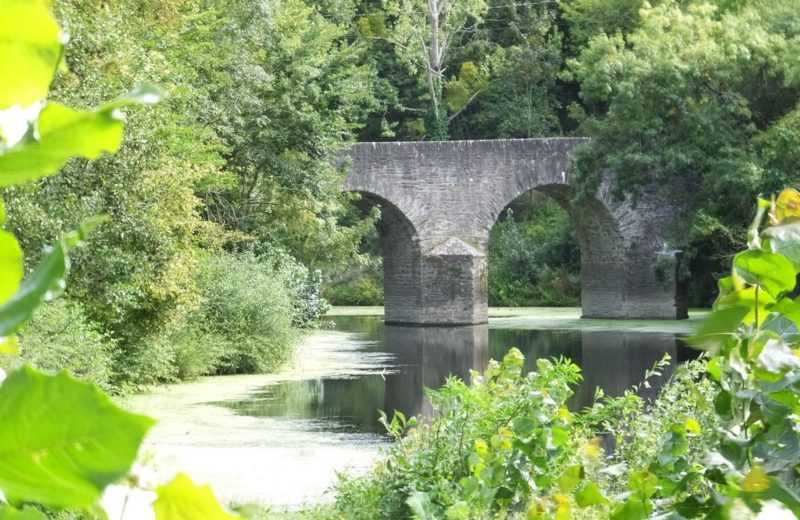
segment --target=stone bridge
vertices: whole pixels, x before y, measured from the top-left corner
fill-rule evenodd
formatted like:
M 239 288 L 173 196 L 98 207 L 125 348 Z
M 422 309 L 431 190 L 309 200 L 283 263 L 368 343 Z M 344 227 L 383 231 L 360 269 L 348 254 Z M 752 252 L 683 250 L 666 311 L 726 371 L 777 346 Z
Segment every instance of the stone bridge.
M 383 250 L 386 323 L 423 324 L 478 324 L 487 322 L 487 249 L 490 231 L 507 204 L 531 189 L 548 195 L 568 211 L 575 228 L 581 251 L 582 316 L 596 318 L 685 318 L 687 310 L 675 277 L 676 256 L 666 249 L 666 226 L 677 209 L 653 190 L 643 193 L 635 204 L 611 197 L 611 178 L 607 175 L 595 196 L 577 205 L 572 204 L 573 190 L 570 184 L 569 150 L 587 140 L 579 138 L 530 139 L 433 142 L 358 143 L 349 153 L 352 163 L 342 189 L 361 193 L 363 199 L 379 206 L 382 214 L 379 226 Z

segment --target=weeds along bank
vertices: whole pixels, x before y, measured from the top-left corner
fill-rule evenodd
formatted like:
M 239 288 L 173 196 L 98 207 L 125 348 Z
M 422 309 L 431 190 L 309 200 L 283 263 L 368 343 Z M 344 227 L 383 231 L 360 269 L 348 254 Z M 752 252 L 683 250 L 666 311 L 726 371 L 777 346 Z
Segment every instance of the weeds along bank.
M 91 320 L 80 301 L 63 298 L 41 305 L 18 337 L 22 355 L 13 360 L 2 360 L 6 370 L 28 362 L 43 371 L 54 372 L 64 369 L 107 390 L 134 389 L 151 384 L 183 380 L 210 374 L 273 372 L 290 360 L 297 342 L 325 309 L 324 302 L 318 299 L 319 286 L 301 265 L 256 256 L 251 253 L 232 254 L 220 251 L 199 260 L 193 280 L 197 293 L 196 300 L 175 312 L 174 318 L 157 332 L 144 335 L 132 344 L 122 341 L 103 329 L 101 323 Z

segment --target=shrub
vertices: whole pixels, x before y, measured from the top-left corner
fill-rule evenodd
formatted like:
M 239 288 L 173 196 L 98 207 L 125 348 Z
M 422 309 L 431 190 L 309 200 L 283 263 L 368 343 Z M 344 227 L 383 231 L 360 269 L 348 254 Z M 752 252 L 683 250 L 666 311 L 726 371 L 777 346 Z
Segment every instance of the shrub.
M 292 300 L 293 314 L 293 324 L 297 327 L 305 329 L 314 327 L 322 316 L 329 310 L 330 306 L 322 294 L 322 273 L 318 270 L 311 271 L 304 265 L 300 263 L 287 253 L 281 250 L 274 250 L 266 255 L 259 257 L 261 262 L 271 267 L 284 282 Z
M 295 305 L 284 273 L 277 272 L 250 252 L 236 255 L 225 253 L 201 261 L 197 281 L 202 298 L 198 307 L 188 319 L 199 327 L 199 331 L 217 340 L 220 346 L 220 356 L 215 362 L 217 371 L 224 373 L 265 372 L 274 371 L 290 359 L 299 335 L 292 325 L 295 318 Z
M 490 235 L 489 248 L 489 304 L 495 306 L 574 306 L 580 304 L 580 254 L 576 236 L 568 215 L 553 201 L 542 195 L 535 194 L 516 200 L 506 212 L 504 218 L 495 225 Z
M 377 306 L 384 305 L 384 296 L 382 284 L 382 280 L 374 276 L 364 275 L 355 279 L 329 286 L 325 289 L 324 296 L 334 305 Z
M 174 378 L 181 380 L 191 380 L 200 376 L 214 374 L 227 346 L 226 338 L 217 333 L 211 332 L 204 329 L 197 313 L 187 312 L 181 318 L 160 341 L 160 346 L 170 352 L 171 362 L 171 373 Z
M 569 386 L 581 380 L 578 367 L 567 361 L 537 360 L 539 371 L 528 376 L 522 373 L 523 355 L 513 348 L 500 364 L 492 360 L 483 375 L 473 374 L 472 386 L 452 377 L 440 391 L 428 393 L 437 417 L 429 424 L 417 425 L 415 420 L 407 421 L 397 411 L 391 422 L 384 418 L 388 431 L 398 440 L 379 467 L 368 477 L 343 480 L 338 489 L 337 508 L 349 518 L 407 518 L 413 513 L 422 518 L 452 517 L 466 508 L 474 518 L 482 518 L 499 509 L 520 510 L 531 491 L 529 480 L 556 473 L 566 461 L 567 448 L 573 444 L 567 432 L 570 417 L 564 405 L 573 392 Z M 531 467 L 525 476 L 518 470 L 526 458 L 542 461 L 539 467 Z M 416 427 L 404 439 L 401 434 L 409 427 Z
M 28 363 L 45 372 L 57 372 L 65 368 L 77 377 L 93 382 L 103 388 L 108 389 L 112 375 L 113 359 L 112 360 L 113 341 L 98 330 L 97 326 L 88 320 L 81 305 L 75 302 L 64 300 L 56 300 L 38 307 L 31 320 L 19 335 L 21 357 L 14 362 L 21 363 Z

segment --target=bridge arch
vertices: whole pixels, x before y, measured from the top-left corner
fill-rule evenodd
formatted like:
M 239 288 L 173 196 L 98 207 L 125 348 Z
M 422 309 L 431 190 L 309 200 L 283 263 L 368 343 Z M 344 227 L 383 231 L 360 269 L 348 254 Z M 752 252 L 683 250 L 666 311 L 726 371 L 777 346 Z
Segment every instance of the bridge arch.
M 423 292 L 421 262 L 422 258 L 416 226 L 396 204 L 384 197 L 368 191 L 357 190 L 361 197 L 359 206 L 377 206 L 381 213 L 377 226 L 379 232 L 384 274 L 384 299 L 392 303 L 385 308 L 385 321 L 389 323 L 413 323 L 416 316 L 415 311 L 420 305 Z
M 582 299 L 584 317 L 627 318 L 679 318 L 687 316 L 675 276 L 675 255 L 666 249 L 666 228 L 677 208 L 653 189 L 641 194 L 635 206 L 630 200 L 617 200 L 611 195 L 612 175 L 607 173 L 595 196 L 574 205 L 570 176 L 569 151 L 588 140 L 581 138 L 551 138 L 472 141 L 361 143 L 350 150 L 352 162 L 342 189 L 362 193 L 368 200 L 377 201 L 387 212 L 384 227 L 384 276 L 387 281 L 385 303 L 387 322 L 421 324 L 470 324 L 487 322 L 487 250 L 489 233 L 504 208 L 521 194 L 534 189 L 552 197 L 568 211 L 575 226 L 581 250 Z
M 575 193 L 573 188 L 566 183 L 534 185 L 526 191 L 514 196 L 498 214 L 493 225 L 497 223 L 510 206 L 521 197 L 531 192 L 536 192 L 546 196 L 560 206 L 567 214 L 575 231 L 580 252 L 581 299 L 584 317 L 609 317 L 609 312 L 597 312 L 598 309 L 618 306 L 624 300 L 625 258 L 625 242 L 620 223 L 607 205 L 596 197 L 589 197 L 577 204 L 572 203 Z

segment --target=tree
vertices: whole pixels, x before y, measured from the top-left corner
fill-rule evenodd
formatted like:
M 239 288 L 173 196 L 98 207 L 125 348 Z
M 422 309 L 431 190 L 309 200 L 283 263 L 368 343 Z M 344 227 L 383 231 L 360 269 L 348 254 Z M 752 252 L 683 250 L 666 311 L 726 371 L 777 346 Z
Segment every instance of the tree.
M 235 3 L 236 9 L 225 10 L 225 23 L 215 30 L 215 41 L 228 50 L 227 61 L 223 66 L 229 76 L 237 78 L 236 88 L 222 93 L 214 109 L 220 118 L 216 124 L 226 145 L 225 166 L 229 181 L 201 187 L 207 218 L 233 231 L 246 234 L 242 245 L 262 253 L 271 249 L 282 249 L 313 267 L 328 267 L 350 261 L 357 251 L 365 226 L 343 226 L 339 224 L 347 210 L 347 196 L 339 194 L 342 172 L 334 166 L 341 151 L 350 145 L 368 110 L 373 106 L 372 69 L 363 62 L 364 42 L 348 42 L 349 27 L 330 20 L 300 0 L 279 0 L 271 9 L 249 2 Z
M 459 103 L 448 106 L 444 99 L 447 80 L 445 74 L 448 57 L 459 38 L 463 38 L 465 32 L 474 31 L 488 9 L 485 0 L 384 0 L 383 7 L 391 23 L 385 37 L 395 46 L 398 59 L 407 66 L 410 72 L 420 75 L 426 86 L 428 107 L 425 111 L 429 137 L 435 140 L 447 139 L 449 122 L 480 93 L 485 85 L 481 72 L 472 65 L 462 64 L 457 79 L 467 91 Z
M 705 241 L 703 230 L 734 228 L 733 236 L 749 224 L 750 201 L 759 193 L 796 180 L 796 167 L 778 160 L 775 151 L 796 140 L 792 115 L 800 100 L 800 78 L 794 57 L 800 44 L 800 26 L 797 15 L 800 4 L 795 0 L 779 0 L 768 5 L 749 5 L 739 8 L 729 1 L 724 10 L 710 4 L 673 1 L 641 9 L 639 26 L 629 33 L 597 34 L 577 58 L 569 62 L 570 77 L 580 82 L 583 107 L 573 106 L 573 113 L 580 119 L 582 132 L 593 140 L 574 155 L 574 175 L 582 190 L 593 192 L 604 169 L 616 172 L 615 193 L 633 195 L 655 182 L 668 193 L 686 201 L 690 210 L 703 210 L 694 221 L 696 227 L 692 233 L 677 231 L 672 238 L 675 247 L 688 248 L 688 260 L 697 255 L 691 241 Z M 720 267 L 706 268 L 699 277 Z

